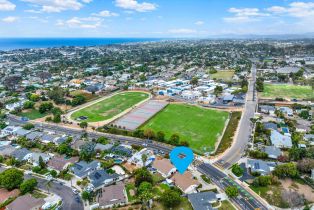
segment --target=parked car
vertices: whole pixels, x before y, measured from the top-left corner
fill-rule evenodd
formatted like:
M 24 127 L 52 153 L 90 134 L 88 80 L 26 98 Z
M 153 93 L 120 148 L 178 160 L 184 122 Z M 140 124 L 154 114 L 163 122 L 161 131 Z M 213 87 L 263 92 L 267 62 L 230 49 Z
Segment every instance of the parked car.
M 73 188 L 72 191 L 75 195 L 79 194 L 79 191 L 77 189 Z

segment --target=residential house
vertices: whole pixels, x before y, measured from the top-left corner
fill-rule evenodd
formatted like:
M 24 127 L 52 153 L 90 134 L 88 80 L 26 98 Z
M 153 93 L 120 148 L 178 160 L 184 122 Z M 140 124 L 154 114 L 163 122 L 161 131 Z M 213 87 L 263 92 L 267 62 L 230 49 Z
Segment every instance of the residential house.
M 186 170 L 183 174 L 177 173 L 174 174 L 171 178 L 171 179 L 175 185 L 185 193 L 185 194 L 194 193 L 196 192 L 196 189 L 200 184 L 197 179 L 194 178 L 191 172 L 187 171 Z
M 56 142 L 54 141 L 57 140 L 59 136 L 54 135 L 45 133 L 40 137 L 40 141 L 45 144 L 52 143 Z
M 204 192 L 203 192 L 188 194 L 188 199 L 192 206 L 194 210 L 214 210 L 213 206 L 212 208 L 212 204 L 213 204 L 220 200 L 219 199 L 216 193 L 210 191 Z
M 291 108 L 287 107 L 280 107 L 279 109 L 280 111 L 288 116 L 291 116 L 292 118 L 293 114 L 293 110 Z
M 10 156 L 14 153 L 13 152 L 17 150 L 16 148 L 10 145 L 6 145 L 8 146 L 4 146 L 0 147 L 0 156 L 7 157 L 12 157 Z
M 98 143 L 97 143 L 94 149 L 94 150 L 98 152 L 99 151 L 108 151 L 112 149 L 114 145 L 110 144 L 106 144 L 106 145 Z
M 157 172 L 161 174 L 163 177 L 167 178 L 169 177 L 176 172 L 176 170 L 175 166 L 172 165 L 169 159 L 162 158 L 164 159 L 155 159 L 155 161 L 153 163 L 152 167 L 157 170 Z
M 74 164 L 72 168 L 71 166 L 71 171 L 72 171 L 74 175 L 81 179 L 83 179 L 85 178 L 94 171 L 100 169 L 100 162 L 99 162 L 95 160 L 91 162 L 89 162 L 89 163 L 85 161 L 81 161 L 77 163 Z
M 39 161 L 40 157 L 42 158 L 43 162 L 48 163 L 48 162 L 51 157 L 50 155 L 43 153 L 37 152 L 35 152 L 31 154 L 28 160 L 28 162 L 33 164 L 33 166 L 39 166 Z
M 308 142 L 310 142 L 311 145 L 314 145 L 314 134 L 305 134 L 303 137 L 304 140 Z
M 21 148 L 16 150 L 11 154 L 16 160 L 21 161 L 26 161 L 31 157 L 32 153 L 32 152 L 25 148 Z
M 40 138 L 43 134 L 42 132 L 34 131 L 26 135 L 26 138 L 31 141 L 34 141 Z
M 59 145 L 65 142 L 68 138 L 67 136 L 60 136 L 62 137 L 57 137 L 54 141 L 55 144 Z
M 108 172 L 103 169 L 99 169 L 101 170 L 96 170 L 90 173 L 88 177 L 88 180 L 89 178 L 91 185 L 95 188 L 93 189 L 98 189 L 103 186 L 106 185 L 112 184 L 114 182 L 118 180 L 120 176 L 119 175 L 115 173 L 111 174 L 107 173 Z
M 16 189 L 9 191 L 3 188 L 1 188 L 0 191 L 0 204 L 1 204 L 10 198 L 17 197 L 18 197 L 19 193 L 20 195 L 20 190 L 18 189 Z
M 26 129 L 21 128 L 17 130 L 16 130 L 15 134 L 16 136 L 25 137 L 28 133 L 32 132 L 30 130 L 26 130 Z
M 79 151 L 81 147 L 82 146 L 86 144 L 86 141 L 80 140 L 76 140 L 76 142 L 75 140 L 73 144 L 72 142 L 71 148 L 75 150 L 78 150 Z
M 271 133 L 270 139 L 273 146 L 280 148 L 291 148 L 292 146 L 292 141 L 290 136 L 283 135 L 279 132 L 275 130 L 272 130 Z
M 259 105 L 260 111 L 260 112 L 274 116 L 275 114 L 275 110 L 276 110 L 274 106 L 265 105 L 261 105 L 260 107 Z
M 234 97 L 235 96 L 231 94 L 229 95 L 225 95 L 223 98 L 223 103 L 226 104 L 227 104 L 233 101 Z
M 125 189 L 125 186 L 123 182 L 118 182 L 114 185 L 107 186 L 102 188 L 102 193 L 99 193 L 97 199 L 98 202 L 100 207 L 103 208 L 112 208 L 115 204 L 115 206 L 119 205 L 123 205 L 127 203 L 127 197 Z
M 277 128 L 278 128 L 276 123 L 270 122 L 264 122 L 263 125 L 265 129 L 270 130 L 277 130 Z
M 74 164 L 74 163 L 78 162 L 79 158 L 80 157 L 76 157 L 66 158 L 65 156 L 57 155 L 53 157 L 48 161 L 47 165 L 49 169 L 54 170 L 58 172 L 60 172 L 66 169 L 70 164 Z
M 38 199 L 31 196 L 31 194 L 28 194 L 21 196 L 14 200 L 13 202 L 6 206 L 6 210 L 40 210 L 41 208 L 45 203 L 44 199 L 40 198 Z
M 123 145 L 118 145 L 118 146 L 113 148 L 111 151 L 116 154 L 120 154 L 125 156 L 130 157 L 132 156 L 132 149 L 127 147 Z
M 258 172 L 262 175 L 267 175 L 271 173 L 271 171 L 273 171 L 276 165 L 276 163 L 274 162 L 267 162 L 262 160 L 254 159 L 248 159 L 247 162 L 246 168 L 250 169 L 252 173 L 253 172 Z
M 268 157 L 273 159 L 277 159 L 281 154 L 282 153 L 280 149 L 274 146 L 265 146 L 264 148 L 264 152 L 268 154 Z
M 136 153 L 130 158 L 128 159 L 128 163 L 133 164 L 140 168 L 141 167 L 150 165 L 155 159 L 155 157 L 154 153 L 150 150 L 146 148 L 143 148 L 142 150 Z M 143 156 L 144 154 L 147 158 L 146 162 L 144 164 L 143 161 Z
M 3 128 L 1 132 L 7 135 L 15 135 L 17 130 L 21 129 L 23 127 L 15 126 L 8 126 L 4 128 L 4 130 Z

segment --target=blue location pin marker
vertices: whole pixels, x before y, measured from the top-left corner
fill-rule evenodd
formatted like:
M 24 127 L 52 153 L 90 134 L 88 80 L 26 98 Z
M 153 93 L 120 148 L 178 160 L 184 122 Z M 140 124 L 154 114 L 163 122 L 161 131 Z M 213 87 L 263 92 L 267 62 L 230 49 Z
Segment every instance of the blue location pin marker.
M 181 174 L 183 174 L 191 163 L 193 162 L 194 156 L 193 152 L 190 148 L 182 146 L 181 146 L 173 149 L 170 154 L 170 159 L 171 161 Z

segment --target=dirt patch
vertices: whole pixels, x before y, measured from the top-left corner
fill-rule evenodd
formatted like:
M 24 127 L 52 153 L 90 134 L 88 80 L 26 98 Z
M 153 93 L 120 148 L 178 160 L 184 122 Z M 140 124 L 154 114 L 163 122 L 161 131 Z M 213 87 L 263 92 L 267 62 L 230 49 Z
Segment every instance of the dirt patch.
M 136 170 L 138 168 L 136 166 L 128 163 L 124 163 L 123 165 L 128 171 L 132 173 L 132 172 Z
M 282 185 L 285 190 L 292 190 L 304 196 L 308 201 L 313 202 L 314 202 L 314 191 L 310 186 L 297 183 L 290 179 L 284 179 L 286 180 L 281 180 Z

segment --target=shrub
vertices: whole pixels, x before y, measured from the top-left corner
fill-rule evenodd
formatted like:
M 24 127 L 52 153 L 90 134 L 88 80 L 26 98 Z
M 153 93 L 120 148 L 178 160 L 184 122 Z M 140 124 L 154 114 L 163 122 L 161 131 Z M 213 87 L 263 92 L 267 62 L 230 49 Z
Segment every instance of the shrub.
M 232 166 L 232 170 L 233 174 L 234 174 L 239 177 L 243 175 L 244 170 L 237 164 L 235 164 Z

